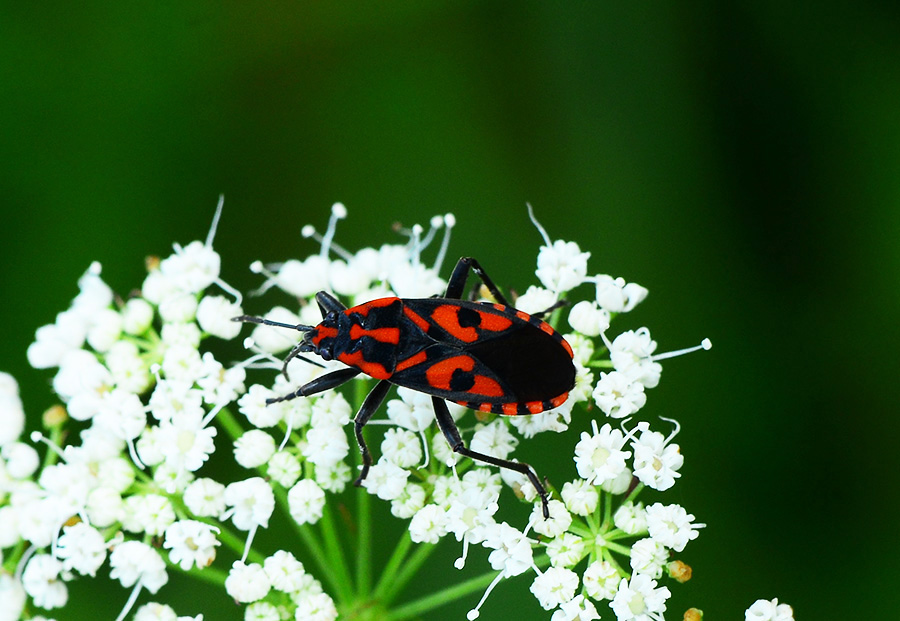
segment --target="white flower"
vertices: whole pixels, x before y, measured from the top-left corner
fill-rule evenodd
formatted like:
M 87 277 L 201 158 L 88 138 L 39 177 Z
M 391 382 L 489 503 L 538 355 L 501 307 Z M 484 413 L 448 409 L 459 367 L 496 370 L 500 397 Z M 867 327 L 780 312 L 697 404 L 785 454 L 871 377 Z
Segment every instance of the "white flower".
M 573 599 L 560 605 L 559 609 L 555 611 L 551 618 L 551 621 L 591 621 L 601 618 L 592 602 L 581 595 L 576 595 Z
M 650 537 L 661 544 L 678 552 L 682 552 L 688 541 L 698 538 L 698 533 L 697 529 L 705 525 L 693 523 L 694 516 L 686 512 L 684 508 L 677 504 L 663 505 L 659 503 L 655 503 L 646 508 L 646 515 L 647 527 Z
M 542 246 L 539 251 L 537 262 L 538 267 L 535 273 L 545 288 L 557 293 L 569 291 L 583 282 L 587 273 L 587 261 L 590 256 L 590 252 L 581 252 L 579 246 L 574 242 L 567 242 L 558 239 L 550 246 Z
M 489 525 L 485 532 L 484 547 L 493 549 L 489 556 L 489 561 L 493 570 L 502 570 L 504 576 L 509 577 L 518 575 L 529 569 L 533 564 L 532 540 L 519 530 L 503 522 Z
M 498 418 L 488 424 L 482 426 L 475 431 L 469 444 L 469 448 L 474 451 L 503 459 L 507 459 L 518 443 L 518 439 L 510 433 L 504 419 Z
M 225 486 L 218 482 L 208 478 L 198 478 L 187 486 L 184 492 L 183 497 L 185 504 L 194 515 L 200 517 L 217 517 L 224 513 L 226 506 L 224 495 L 225 491 Z
M 20 437 L 24 429 L 25 417 L 23 405 L 19 395 L 18 384 L 11 374 L 0 372 L 0 447 L 15 441 Z
M 154 313 L 153 306 L 142 298 L 136 297 L 128 300 L 125 304 L 121 312 L 123 321 L 122 328 L 126 333 L 133 335 L 140 335 L 147 331 L 152 324 Z
M 777 598 L 770 601 L 759 599 L 745 611 L 745 621 L 793 621 L 794 619 L 792 607 L 786 604 L 779 604 Z
M 447 525 L 447 530 L 455 535 L 458 541 L 467 540 L 471 543 L 480 543 L 484 538 L 485 528 L 494 522 L 493 516 L 499 508 L 498 501 L 498 493 L 481 489 L 473 486 L 458 486 L 448 498 L 449 506 L 446 513 Z
M 652 578 L 657 579 L 662 576 L 663 569 L 667 562 L 669 553 L 665 546 L 651 538 L 645 538 L 635 542 L 631 547 L 630 556 L 630 564 L 635 573 L 643 574 Z
M 608 275 L 598 275 L 589 279 L 596 284 L 596 302 L 604 309 L 614 313 L 627 312 L 631 310 L 646 297 L 648 293 L 647 289 L 634 283 L 627 283 L 622 277 L 614 278 Z
M 60 573 L 63 569 L 62 563 L 48 554 L 35 554 L 28 562 L 22 575 L 22 582 L 24 589 L 36 606 L 47 609 L 60 608 L 66 605 L 68 597 L 68 591 L 66 585 L 60 578 Z
M 426 429 L 436 420 L 430 396 L 404 387 L 397 388 L 397 395 L 401 398 L 389 400 L 387 404 L 387 413 L 390 420 L 399 426 L 417 433 Z
M 582 516 L 586 516 L 591 514 L 596 510 L 599 500 L 599 495 L 595 487 L 584 480 L 576 480 L 564 484 L 561 491 L 561 495 L 567 509 L 572 513 Z
M 315 399 L 312 405 L 311 419 L 310 423 L 312 427 L 331 426 L 343 426 L 350 422 L 353 414 L 349 403 L 341 393 L 336 391 L 326 392 L 326 393 Z
M 558 500 L 552 499 L 548 502 L 549 516 L 546 520 L 543 517 L 542 503 L 536 503 L 533 509 L 531 519 L 535 531 L 548 537 L 556 537 L 560 535 L 568 529 L 572 522 L 572 516 L 566 509 L 564 503 Z
M 676 478 L 681 476 L 678 471 L 684 463 L 684 458 L 681 454 L 679 445 L 674 443 L 668 443 L 665 437 L 659 432 L 645 430 L 631 442 L 631 446 L 634 451 L 634 475 L 644 484 L 659 491 L 665 491 L 673 486 Z
M 343 461 L 339 461 L 334 466 L 330 467 L 316 466 L 315 471 L 315 479 L 318 485 L 324 490 L 336 493 L 341 493 L 352 478 L 352 472 L 350 466 Z
M 225 504 L 234 508 L 232 520 L 237 528 L 248 531 L 258 526 L 267 527 L 269 518 L 274 510 L 275 499 L 272 489 L 266 481 L 260 477 L 253 477 L 246 480 L 232 483 L 227 486 L 224 493 Z
M 123 528 L 134 533 L 145 532 L 150 535 L 162 535 L 168 526 L 174 522 L 176 517 L 172 503 L 164 496 L 158 494 L 130 495 L 124 502 Z
M 199 326 L 192 319 L 188 318 L 183 321 L 170 321 L 163 324 L 160 334 L 161 339 L 166 348 L 177 346 L 198 350 L 202 336 Z M 175 378 L 169 377 L 170 380 Z
M 276 404 L 267 407 L 266 400 L 278 396 L 275 392 L 261 385 L 255 384 L 238 400 L 238 411 L 245 415 L 250 423 L 256 428 L 268 428 L 276 425 L 281 421 L 283 410 Z M 294 401 L 304 401 L 298 399 Z
M 20 442 L 13 441 L 1 446 L 0 454 L 5 463 L 6 474 L 15 479 L 23 479 L 31 477 L 37 470 L 40 464 L 40 459 L 38 453 L 31 445 Z M 0 414 L 0 424 L 2 424 L 2 414 Z
M 586 569 L 583 575 L 583 581 L 586 593 L 592 598 L 596 600 L 611 600 L 616 594 L 620 578 L 618 573 L 613 565 L 607 561 L 593 561 Z
M 221 260 L 219 256 L 210 246 L 198 241 L 193 241 L 183 248 L 178 244 L 173 245 L 175 253 L 162 260 L 158 270 L 167 277 L 171 279 L 180 290 L 190 293 L 198 293 L 212 284 L 219 276 Z
M 122 498 L 119 491 L 113 488 L 105 486 L 101 486 L 91 490 L 87 499 L 86 510 L 91 523 L 96 527 L 103 528 L 110 526 L 114 523 L 122 520 L 124 516 L 124 508 Z
M 118 438 L 124 440 L 133 440 L 139 436 L 147 424 L 147 417 L 143 403 L 137 395 L 120 388 L 116 388 L 100 397 L 97 411 L 93 420 L 94 426 L 105 429 Z
M 447 516 L 445 511 L 435 504 L 427 504 L 412 517 L 409 528 L 411 539 L 414 543 L 437 543 L 443 536 L 447 534 Z
M 69 526 L 64 526 L 62 535 L 57 542 L 56 556 L 63 562 L 63 569 L 67 571 L 74 570 L 83 575 L 93 576 L 106 559 L 106 543 L 102 534 L 95 528 L 82 522 Z
M 598 484 L 613 480 L 626 470 L 625 460 L 632 454 L 628 451 L 624 451 L 625 437 L 621 431 L 613 428 L 607 422 L 598 432 L 596 428 L 596 422 L 592 421 L 594 432 L 593 436 L 582 431 L 581 439 L 576 445 L 574 458 L 579 476 L 591 483 Z
M 303 585 L 303 580 L 306 573 L 303 564 L 295 558 L 293 554 L 284 550 L 280 550 L 264 560 L 263 568 L 273 588 L 286 593 L 293 593 L 299 591 Z
M 306 433 L 306 445 L 302 447 L 302 452 L 305 458 L 317 467 L 332 468 L 346 457 L 349 452 L 349 444 L 345 433 L 342 427 L 335 425 L 325 425 L 318 427 L 313 427 Z
M 409 519 L 424 506 L 426 497 L 426 491 L 422 486 L 415 483 L 409 482 L 404 488 L 402 493 L 396 498 L 391 501 L 391 514 L 401 519 Z
M 172 524 L 166 529 L 163 547 L 170 549 L 169 556 L 170 561 L 186 571 L 195 566 L 200 569 L 207 567 L 212 563 L 216 555 L 215 547 L 221 544 L 216 538 L 215 533 L 218 529 L 205 523 L 194 520 L 181 520 Z
M 579 581 L 577 574 L 571 570 L 560 567 L 550 567 L 544 573 L 537 576 L 530 587 L 530 591 L 534 594 L 542 608 L 546 610 L 551 610 L 570 600 L 574 597 Z
M 202 330 L 219 338 L 226 339 L 234 339 L 240 332 L 241 324 L 231 319 L 244 313 L 239 305 L 232 302 L 223 296 L 204 296 L 200 301 L 196 316 L 197 321 Z
M 235 561 L 230 570 L 225 582 L 226 593 L 239 603 L 250 603 L 264 598 L 271 588 L 270 582 L 262 566 L 256 563 L 245 564 L 241 561 Z
M 123 587 L 130 587 L 140 580 L 142 586 L 155 594 L 168 580 L 165 562 L 157 551 L 145 543 L 138 541 L 125 541 L 115 547 L 110 555 L 110 578 L 119 580 Z
M 422 460 L 422 453 L 421 442 L 418 436 L 412 432 L 401 428 L 389 428 L 386 433 L 381 445 L 381 452 L 384 458 L 402 468 L 409 468 L 418 465 Z
M 670 591 L 665 587 L 656 588 L 657 582 L 648 576 L 640 574 L 634 574 L 630 581 L 623 578 L 620 583 L 617 592 L 610 605 L 616 615 L 618 621 L 658 621 L 662 619 L 662 614 L 666 609 L 666 601 L 671 595 Z
M 257 468 L 268 462 L 270 458 L 274 455 L 276 449 L 275 442 L 271 435 L 262 430 L 252 429 L 241 435 L 234 443 L 234 454 L 236 462 L 244 468 Z
M 610 313 L 605 309 L 601 309 L 595 303 L 588 301 L 580 301 L 574 305 L 569 313 L 568 321 L 573 329 L 582 334 L 587 336 L 596 337 L 609 328 L 610 322 Z
M 633 381 L 641 382 L 646 388 L 653 388 L 658 385 L 662 367 L 659 363 L 654 361 L 651 357 L 657 346 L 656 342 L 651 339 L 649 331 L 645 326 L 635 331 L 626 331 L 619 335 L 612 343 L 610 349 L 610 358 L 616 371 L 623 373 Z
M 410 472 L 390 462 L 383 459 L 370 468 L 367 477 L 362 481 L 362 485 L 372 494 L 376 495 L 383 500 L 394 500 L 402 494 Z
M 116 388 L 137 394 L 142 394 L 150 387 L 152 376 L 149 371 L 149 367 L 136 344 L 130 341 L 119 340 L 115 342 L 105 354 L 105 363 L 111 374 Z
M 26 602 L 27 595 L 22 585 L 17 578 L 10 574 L 3 572 L 0 575 L 0 621 L 19 621 Z
M 558 296 L 556 292 L 532 285 L 527 288 L 525 293 L 516 298 L 514 304 L 517 309 L 530 314 L 540 313 L 554 305 L 558 300 Z
M 246 375 L 246 369 L 240 365 L 225 369 L 221 363 L 217 361 L 211 352 L 205 352 L 202 357 L 202 366 L 201 375 L 196 381 L 197 386 L 201 389 L 203 398 L 206 403 L 216 405 L 229 403 L 237 399 L 240 394 L 245 391 L 244 382 Z
M 158 307 L 158 311 L 161 318 L 166 325 L 192 323 L 195 319 L 198 306 L 198 302 L 195 295 L 177 290 L 172 290 L 165 295 L 160 301 Z M 163 338 L 164 342 L 170 343 L 172 342 L 164 333 Z
M 69 415 L 78 420 L 88 420 L 95 412 L 97 403 L 103 394 L 112 388 L 113 379 L 108 369 L 99 362 L 93 353 L 83 350 L 76 350 L 67 352 L 60 363 L 59 369 L 53 380 L 54 391 L 67 403 Z
M 55 323 L 42 326 L 35 332 L 35 340 L 28 348 L 26 353 L 29 364 L 35 368 L 49 368 L 59 366 L 64 357 L 70 352 L 80 350 L 86 337 L 87 325 L 81 316 L 69 309 L 58 314 Z
M 564 532 L 547 542 L 546 546 L 546 550 L 553 566 L 572 567 L 576 564 L 584 557 L 585 545 L 582 538 L 574 534 L 568 532 Z
M 258 324 L 252 329 L 251 338 L 255 345 L 265 352 L 275 354 L 292 348 L 297 342 L 298 338 L 294 332 L 280 328 Z M 264 315 L 264 318 L 277 322 L 295 325 L 300 323 L 298 316 L 286 308 L 277 305 Z
M 643 384 L 631 380 L 624 374 L 617 371 L 607 373 L 601 371 L 599 380 L 592 394 L 594 400 L 600 409 L 608 416 L 612 418 L 624 418 L 632 415 L 645 405 L 646 397 Z
M 195 345 L 184 343 L 175 343 L 167 346 L 162 361 L 162 372 L 168 380 L 179 380 L 194 384 L 203 375 L 203 369 L 202 358 Z
M 294 617 L 296 621 L 334 621 L 339 616 L 335 605 L 331 597 L 324 593 L 319 593 L 303 599 L 298 603 Z
M 274 605 L 265 601 L 257 601 L 251 603 L 245 608 L 244 621 L 282 621 L 278 608 Z
M 202 409 L 198 410 L 193 409 L 184 411 L 170 420 L 164 420 L 159 427 L 159 448 L 167 463 L 174 469 L 183 469 L 193 472 L 197 470 L 204 464 L 215 449 L 214 438 L 217 433 L 217 428 L 212 426 L 204 426 L 204 421 Z
M 642 503 L 634 503 L 630 501 L 621 504 L 615 512 L 613 518 L 615 526 L 624 532 L 630 535 L 646 532 L 647 528 L 647 519 L 646 512 Z
M 297 457 L 293 453 L 283 450 L 275 453 L 268 461 L 266 472 L 267 476 L 285 488 L 290 488 L 297 480 L 301 473 L 301 466 Z
M 322 517 L 325 503 L 325 494 L 315 481 L 308 479 L 303 479 L 295 484 L 288 493 L 288 501 L 290 514 L 298 524 L 315 523 Z

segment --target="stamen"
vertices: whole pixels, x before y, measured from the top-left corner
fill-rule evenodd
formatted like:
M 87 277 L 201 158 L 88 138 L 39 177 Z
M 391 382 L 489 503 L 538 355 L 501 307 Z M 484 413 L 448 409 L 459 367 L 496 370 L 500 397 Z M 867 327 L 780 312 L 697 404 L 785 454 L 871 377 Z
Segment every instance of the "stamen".
M 430 458 L 427 439 L 423 429 L 419 433 L 420 437 L 421 437 L 424 455 L 424 463 L 418 467 L 423 468 L 428 468 Z
M 467 534 L 463 536 L 463 549 L 461 557 L 460 557 L 454 561 L 454 567 L 459 570 L 464 568 L 469 546 L 469 538 Z
M 491 582 L 477 605 L 472 610 L 468 611 L 467 616 L 468 621 L 473 621 L 480 616 L 480 608 L 485 602 L 488 596 L 500 581 L 505 577 L 505 573 L 501 570 Z
M 347 210 L 343 204 L 338 202 L 333 204 L 326 232 L 321 241 L 320 257 L 327 258 L 336 230 L 337 221 L 347 217 Z
M 276 285 L 277 279 L 277 274 L 269 270 L 261 261 L 258 260 L 251 263 L 249 268 L 251 273 L 262 274 L 267 278 L 260 287 L 250 292 L 250 296 L 260 296 L 271 288 Z
M 535 225 L 543 239 L 546 247 L 551 247 L 552 243 L 547 232 L 541 224 L 537 220 L 534 214 L 532 207 L 530 203 L 526 203 L 530 220 Z
M 433 216 L 429 222 L 429 228 L 422 241 L 420 248 L 423 250 L 428 247 L 435 237 L 437 230 L 443 226 L 443 218 L 440 216 Z
M 673 351 L 651 356 L 649 357 L 653 361 L 657 361 L 678 356 L 700 350 L 701 349 L 709 351 L 712 346 L 710 339 L 704 338 L 700 345 L 695 346 L 679 350 Z
M 680 431 L 681 427 L 677 420 L 664 417 L 660 416 L 659 418 L 664 421 L 672 423 L 674 426 L 674 431 L 665 439 L 665 444 L 668 445 L 671 441 Z
M 423 231 L 422 225 L 414 224 L 410 232 L 410 255 L 412 266 L 418 266 L 420 262 L 420 253 L 422 249 L 421 240 L 420 238 Z
M 16 579 L 21 585 L 24 569 L 28 562 L 38 549 L 34 545 L 30 545 L 25 551 L 22 557 L 16 567 L 15 576 Z
M 205 246 L 211 249 L 217 228 L 223 208 L 224 202 L 224 194 L 220 194 L 215 214 L 209 231 L 206 239 Z
M 243 564 L 246 560 L 258 527 L 255 523 L 248 533 L 248 535 L 243 552 L 241 559 L 241 561 Z
M 143 577 L 140 577 L 137 581 L 123 609 L 115 620 L 118 621 L 123 621 L 130 611 L 136 602 L 141 590 L 143 586 Z
M 455 225 L 456 222 L 455 217 L 452 213 L 449 213 L 444 216 L 443 220 L 445 227 L 441 244 L 433 269 L 434 273 L 439 273 L 447 252 L 449 246 L 451 230 Z
M 61 447 L 38 431 L 34 431 L 30 434 L 30 438 L 33 443 L 43 443 L 54 452 L 66 463 L 66 459 L 64 453 Z

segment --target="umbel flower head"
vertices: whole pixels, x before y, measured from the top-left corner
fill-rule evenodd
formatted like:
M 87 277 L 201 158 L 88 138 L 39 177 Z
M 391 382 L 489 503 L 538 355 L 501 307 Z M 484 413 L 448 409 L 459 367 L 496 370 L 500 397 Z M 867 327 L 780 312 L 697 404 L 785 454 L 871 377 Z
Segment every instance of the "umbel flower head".
M 524 294 L 509 301 L 525 313 L 541 313 L 571 347 L 576 379 L 566 401 L 535 415 L 512 417 L 446 405 L 466 446 L 493 459 L 515 462 L 517 448 L 542 433 L 573 431 L 569 481 L 554 481 L 545 512 L 532 480 L 522 471 L 501 470 L 454 454 L 437 425 L 430 397 L 408 388 L 386 393 L 386 406 L 372 412 L 374 461 L 353 503 L 343 493 L 360 473 L 352 422 L 368 379 L 361 373 L 341 388 L 288 400 L 278 398 L 345 366 L 296 351 L 297 334 L 258 324 L 245 341 L 246 359 L 232 365 L 216 357 L 218 343 L 239 337 L 245 298 L 220 278 L 221 256 L 212 248 L 222 202 L 206 240 L 174 245 L 172 255 L 153 262 L 137 294 L 124 301 L 114 295 L 95 262 L 79 280 L 77 297 L 51 324 L 39 328 L 27 356 L 34 368 L 54 370 L 53 389 L 61 403 L 44 417 L 45 430 L 32 436 L 44 455 L 22 439 L 26 412 L 13 377 L 0 373 L 0 548 L 5 571 L 0 574 L 0 620 L 19 618 L 24 610 L 66 607 L 69 589 L 105 570 L 124 587 L 120 619 L 201 619 L 178 616 L 167 604 L 145 598 L 165 598 L 167 586 L 187 574 L 221 585 L 223 598 L 244 607 L 245 619 L 334 619 L 374 607 L 418 615 L 491 584 L 468 618 L 477 618 L 491 588 L 504 579 L 519 583 L 554 621 L 599 618 L 598 608 L 620 619 L 662 619 L 673 583 L 668 570 L 703 527 L 687 510 L 661 496 L 679 480 L 683 459 L 674 435 L 652 429 L 656 421 L 635 421 L 661 376 L 663 358 L 646 328 L 614 334 L 611 327 L 618 314 L 635 311 L 648 291 L 623 279 L 588 271 L 589 254 L 572 241 L 552 240 L 531 213 L 543 242 L 536 252 L 535 284 L 515 283 Z M 255 294 L 280 297 L 262 314 L 274 322 L 315 327 L 322 320 L 314 295 L 325 290 L 347 308 L 385 297 L 425 299 L 445 293 L 442 270 L 456 218 L 448 214 L 400 231 L 401 241 L 351 252 L 336 243 L 338 223 L 348 212 L 336 203 L 324 234 L 307 225 L 301 234 L 319 244 L 310 256 L 251 266 L 264 279 Z M 448 588 L 429 594 L 403 591 L 439 542 L 460 546 L 459 568 L 477 552 L 486 577 L 458 589 L 446 568 L 436 566 Z M 385 562 L 371 559 L 370 502 L 385 502 L 407 532 Z M 278 538 L 279 549 L 261 549 L 256 534 L 277 524 L 291 535 Z M 526 505 L 510 522 L 498 519 L 500 505 Z M 345 529 L 336 515 L 338 506 L 351 513 L 356 530 Z M 785 609 L 756 603 L 752 615 L 781 614 Z

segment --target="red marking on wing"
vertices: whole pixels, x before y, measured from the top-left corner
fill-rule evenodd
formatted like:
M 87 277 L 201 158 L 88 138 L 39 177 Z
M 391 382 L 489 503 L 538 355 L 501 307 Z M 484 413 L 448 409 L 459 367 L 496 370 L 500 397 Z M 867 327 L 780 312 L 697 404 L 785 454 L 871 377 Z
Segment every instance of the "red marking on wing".
M 418 314 L 410 309 L 410 308 L 404 305 L 404 312 L 407 317 L 418 327 L 424 332 L 427 332 L 430 326 L 428 322 Z
M 439 389 L 450 391 L 450 383 L 453 373 L 458 369 L 469 372 L 474 368 L 475 360 L 468 356 L 456 356 L 437 361 L 426 371 L 426 378 L 430 385 Z
M 560 343 L 567 352 L 570 357 L 570 358 L 574 358 L 574 353 L 571 346 L 565 339 L 566 338 L 561 338 L 561 339 Z
M 566 392 L 554 398 L 549 400 L 549 402 L 551 405 L 551 409 L 559 406 L 563 404 L 567 399 L 570 393 Z
M 544 411 L 543 405 L 543 401 L 533 401 L 529 402 L 525 402 L 525 406 L 531 414 L 536 414 Z
M 395 372 L 399 372 L 411 367 L 425 362 L 427 358 L 427 354 L 423 351 L 418 353 L 397 363 L 395 367 Z
M 451 387 L 451 381 L 455 372 L 459 370 L 469 373 L 474 369 L 475 363 L 474 359 L 468 356 L 455 356 L 434 363 L 426 372 L 426 379 L 432 387 L 449 391 L 455 390 Z M 466 392 L 475 395 L 481 395 L 491 397 L 499 397 L 504 395 L 503 387 L 493 379 L 484 375 L 474 374 L 472 376 L 474 383 Z
M 380 363 L 366 361 L 363 356 L 362 352 L 358 352 L 340 354 L 337 359 L 345 364 L 358 368 L 364 373 L 376 379 L 386 379 L 390 378 L 392 374 Z
M 458 315 L 459 307 L 448 304 L 437 306 L 431 314 L 431 318 L 442 328 L 459 340 L 469 343 L 474 342 L 478 337 L 477 330 L 473 327 L 464 327 L 460 325 Z
M 368 330 L 357 324 L 353 324 L 350 330 L 350 338 L 356 340 L 364 336 L 368 336 L 380 342 L 395 344 L 399 343 L 400 332 L 399 328 L 393 327 L 376 328 Z
M 481 321 L 479 328 L 495 332 L 500 332 L 506 330 L 512 325 L 512 321 L 506 317 L 490 313 L 478 312 L 481 317 Z
M 518 310 L 516 310 L 516 316 L 525 321 L 529 321 L 530 317 L 531 316 L 522 311 Z
M 368 315 L 369 311 L 374 308 L 380 308 L 389 306 L 400 299 L 396 297 L 387 297 L 378 299 L 347 309 L 346 314 L 349 315 L 356 313 L 364 317 Z

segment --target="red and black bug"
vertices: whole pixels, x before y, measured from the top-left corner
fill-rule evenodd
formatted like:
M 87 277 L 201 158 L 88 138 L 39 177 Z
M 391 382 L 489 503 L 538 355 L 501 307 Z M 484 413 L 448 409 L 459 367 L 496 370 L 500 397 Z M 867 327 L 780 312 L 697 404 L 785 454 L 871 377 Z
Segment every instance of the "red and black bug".
M 357 486 L 366 476 L 372 460 L 361 430 L 383 402 L 392 383 L 431 395 L 437 423 L 452 449 L 463 456 L 526 474 L 542 500 L 544 517 L 549 517 L 547 493 L 532 468 L 526 464 L 502 459 L 467 449 L 445 403 L 445 399 L 479 411 L 511 416 L 536 414 L 563 404 L 574 385 L 576 374 L 571 347 L 564 338 L 543 320 L 513 308 L 474 258 L 462 257 L 451 275 L 444 297 L 420 299 L 382 298 L 348 308 L 324 290 L 315 296 L 324 319 L 316 326 L 283 324 L 258 317 L 240 316 L 234 320 L 294 329 L 303 332 L 303 340 L 286 356 L 285 363 L 307 351 L 349 366 L 320 376 L 287 395 L 266 401 L 272 403 L 316 394 L 336 387 L 363 373 L 381 381 L 368 394 L 354 420 L 355 433 L 364 460 Z M 497 303 L 483 303 L 461 300 L 470 270 L 475 272 L 494 297 Z

